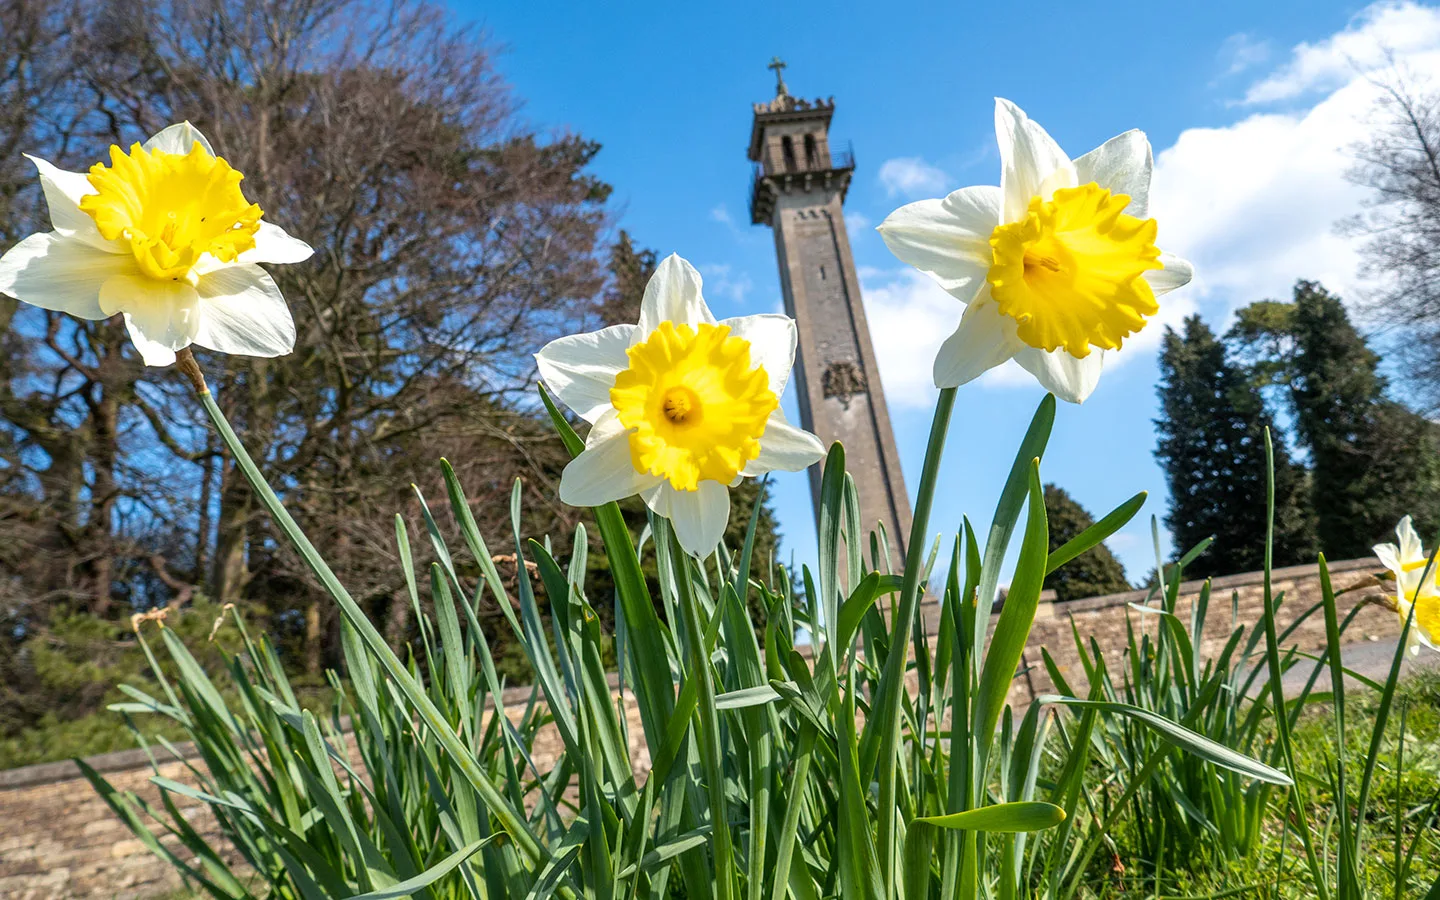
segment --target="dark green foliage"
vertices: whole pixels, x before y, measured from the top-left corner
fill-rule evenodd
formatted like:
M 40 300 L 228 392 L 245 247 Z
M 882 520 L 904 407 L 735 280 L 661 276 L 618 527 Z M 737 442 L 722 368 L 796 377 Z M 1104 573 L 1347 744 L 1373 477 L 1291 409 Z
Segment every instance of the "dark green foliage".
M 1167 328 L 1160 357 L 1161 380 L 1158 388 L 1161 404 L 1156 455 L 1165 470 L 1171 499 L 1166 521 L 1179 553 L 1214 535 L 1216 541 L 1190 568 L 1198 575 L 1219 575 L 1258 570 L 1264 564 L 1266 464 L 1264 430 L 1272 424 L 1259 389 L 1247 380 L 1244 371 L 1228 359 L 1225 348 L 1198 315 L 1185 320 L 1183 335 Z M 1272 431 L 1275 452 L 1276 504 L 1275 564 L 1288 565 L 1311 559 L 1315 550 L 1314 527 L 1305 471 L 1290 460 L 1282 436 Z
M 1332 560 L 1368 555 L 1371 546 L 1391 533 L 1400 517 L 1412 514 L 1422 534 L 1429 534 L 1437 523 L 1437 503 L 1440 499 L 1440 452 L 1435 425 L 1387 397 L 1387 381 L 1378 371 L 1380 359 L 1354 327 L 1340 298 L 1313 282 L 1297 282 L 1292 303 L 1268 301 L 1242 309 L 1230 336 L 1249 354 L 1256 382 L 1280 387 L 1293 415 L 1298 439 L 1310 456 L 1313 507 L 1317 516 L 1319 545 Z
M 1131 590 L 1122 565 L 1103 542 L 1046 576 L 1043 587 L 1055 590 L 1059 600 L 1064 601 Z M 1094 524 L 1094 518 L 1063 489 L 1053 484 L 1045 484 L 1044 489 L 1044 502 L 1049 528 L 1049 551 L 1055 550 Z
M 637 248 L 628 232 L 622 229 L 617 240 L 611 247 L 607 267 L 610 277 L 610 283 L 604 295 L 600 312 L 604 325 L 631 324 L 637 322 L 645 287 L 657 264 L 657 254 L 653 249 Z
M 78 613 L 55 617 L 35 639 L 24 641 L 16 654 L 0 656 L 0 713 L 24 718 L 7 723 L 0 718 L 0 769 L 131 748 L 136 743 L 125 718 L 104 709 L 104 705 L 127 699 L 116 686 L 124 683 L 148 691 L 158 691 L 154 674 L 129 622 L 106 621 L 89 614 Z M 163 622 L 189 647 L 202 668 L 213 674 L 223 670 L 225 655 L 241 649 L 233 627 L 219 630 L 213 642 L 209 638 L 215 622 L 224 613 L 221 606 L 201 598 L 183 607 L 170 610 Z M 297 679 L 292 683 L 311 700 L 330 693 L 321 681 Z M 147 721 L 147 732 L 175 739 L 183 737 L 182 727 L 153 729 Z M 245 619 L 261 626 L 267 620 L 263 609 L 246 609 Z M 169 677 L 176 675 L 167 657 L 161 657 Z M 154 622 L 141 624 L 150 635 L 157 632 Z M 31 707 L 41 697 L 45 707 Z

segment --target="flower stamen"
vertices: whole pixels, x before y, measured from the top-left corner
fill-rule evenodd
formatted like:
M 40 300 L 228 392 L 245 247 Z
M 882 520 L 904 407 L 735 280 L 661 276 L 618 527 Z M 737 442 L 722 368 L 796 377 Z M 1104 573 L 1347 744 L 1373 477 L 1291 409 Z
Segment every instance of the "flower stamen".
M 1061 272 L 1061 262 L 1053 256 L 1042 255 L 1027 249 L 1024 256 L 1024 263 L 1027 277 L 1031 274 L 1031 270 L 1035 268 L 1043 268 L 1053 272 Z
M 663 406 L 664 415 L 673 423 L 679 425 L 698 423 L 702 416 L 698 398 L 689 388 L 682 386 L 676 386 L 666 391 Z

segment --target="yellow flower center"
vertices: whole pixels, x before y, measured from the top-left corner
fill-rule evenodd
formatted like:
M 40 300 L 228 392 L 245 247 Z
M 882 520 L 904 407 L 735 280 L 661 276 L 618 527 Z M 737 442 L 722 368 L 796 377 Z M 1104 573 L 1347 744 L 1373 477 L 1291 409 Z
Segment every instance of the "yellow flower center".
M 1117 350 L 1125 337 L 1140 330 L 1158 308 L 1152 288 L 1143 277 L 1144 271 L 1163 268 L 1155 242 L 1158 227 L 1154 219 L 1143 220 L 1123 213 L 1131 198 L 1113 193 L 1093 183 L 1056 190 L 1050 200 L 1032 197 L 1024 219 L 995 227 L 990 239 L 994 258 L 987 279 L 1001 312 L 1017 320 L 1019 338 L 1030 346 L 1051 351 L 1062 347 L 1079 359 L 1088 356 L 1091 346 Z
M 187 155 L 148 151 L 136 143 L 126 155 L 117 145 L 110 148 L 111 165 L 96 164 L 87 177 L 97 193 L 82 197 L 79 207 L 93 218 L 104 239 L 127 241 L 144 275 L 163 280 L 189 279 L 194 265 L 207 253 L 224 263 L 235 262 L 239 254 L 254 247 L 262 209 L 246 200 L 239 186 L 243 176 L 222 159 L 209 155 L 197 141 Z
M 729 484 L 758 453 L 767 420 L 779 404 L 763 367 L 752 362 L 750 341 L 731 334 L 728 326 L 702 323 L 696 326 L 665 321 L 646 340 L 628 349 L 629 367 L 618 375 L 609 395 L 623 426 L 631 431 L 629 443 L 634 469 L 665 478 L 676 490 L 695 491 L 702 479 Z

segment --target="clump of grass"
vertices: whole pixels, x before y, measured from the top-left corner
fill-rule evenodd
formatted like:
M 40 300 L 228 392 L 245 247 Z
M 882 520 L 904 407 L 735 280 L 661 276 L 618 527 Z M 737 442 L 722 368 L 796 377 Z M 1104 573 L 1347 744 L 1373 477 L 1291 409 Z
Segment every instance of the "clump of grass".
M 832 447 L 822 475 L 818 568 L 802 570 L 803 604 L 781 570 L 753 559 L 754 519 L 743 545 L 700 561 L 682 551 L 666 520 L 654 515 L 637 545 L 613 502 L 594 514 L 615 584 L 615 651 L 624 685 L 638 705 L 641 735 L 632 735 L 608 683 L 601 619 L 588 592 L 585 525 L 573 537 L 569 559 L 556 559 L 548 541 L 525 539 L 518 484 L 510 502 L 518 574 L 513 595 L 497 571 L 454 472 L 444 465 L 451 523 L 443 527 L 422 497 L 418 508 L 437 563 L 417 571 L 406 521 L 396 517 L 397 557 L 421 635 L 409 658 L 396 657 L 266 484 L 207 392 L 200 398 L 256 494 L 341 610 L 347 682 L 332 674 L 333 703 L 321 714 L 299 698 L 268 640 L 234 620 L 239 649 L 211 674 L 171 630 L 143 643 L 159 690 L 130 689 L 116 711 L 174 722 L 202 751 L 188 784 L 157 775 L 159 808 L 86 772 L 119 816 L 198 890 L 215 898 L 567 897 L 859 898 L 1081 898 L 1141 885 L 1158 894 L 1187 860 L 1209 858 L 1239 873 L 1280 844 L 1268 890 L 1309 875 L 1325 900 L 1332 857 L 1349 885 L 1362 828 L 1339 802 L 1330 821 L 1311 824 L 1317 777 L 1347 796 L 1343 770 L 1304 773 L 1298 718 L 1306 703 L 1285 701 L 1275 688 L 1298 655 L 1282 651 L 1269 589 L 1263 631 L 1237 629 L 1222 660 L 1198 656 L 1204 613 L 1187 628 L 1176 615 L 1180 566 L 1144 613 L 1162 618 L 1157 637 L 1134 638 L 1116 673 L 1092 646 L 1084 661 L 1086 684 L 1066 685 L 1019 711 L 1007 701 L 1046 575 L 1122 528 L 1144 501 L 1140 494 L 1063 546 L 1050 552 L 1039 468 L 1054 418 L 1054 397 L 1043 400 L 1018 451 L 984 541 L 965 519 L 942 577 L 942 629 L 932 649 L 917 614 L 939 552 L 927 529 L 955 392 L 943 390 L 925 460 L 903 575 L 887 572 L 886 534 L 866 535 L 841 446 Z M 487 592 L 506 617 L 535 676 L 529 704 L 516 715 L 492 714 L 504 688 L 475 612 Z M 172 800 L 177 795 L 207 803 L 253 878 L 238 876 L 227 853 L 192 831 Z M 1013 536 L 1021 546 L 1006 602 L 992 618 L 990 604 Z M 657 595 L 638 564 L 648 542 L 659 564 Z M 578 454 L 581 441 L 542 393 L 567 448 Z M 1341 634 L 1327 582 L 1324 609 L 1333 649 Z M 552 766 L 536 764 L 541 737 L 562 746 Z M 746 611 L 753 602 L 768 611 L 762 643 Z M 1392 677 L 1376 714 L 1380 733 L 1394 704 Z M 816 638 L 809 657 L 792 644 L 801 627 Z M 353 755 L 340 726 L 353 725 Z
M 95 755 L 135 747 L 134 721 L 106 708 L 127 699 L 121 684 L 152 690 L 158 685 L 150 661 L 142 650 L 130 622 L 120 623 L 101 620 L 85 615 L 57 617 L 43 638 L 26 645 L 35 675 L 47 684 L 47 693 L 73 700 L 0 738 L 0 769 Z M 163 621 L 192 650 L 198 665 L 214 675 L 224 668 L 226 655 L 241 649 L 237 637 L 231 628 L 211 636 L 212 627 L 223 612 L 221 605 L 199 596 L 186 606 L 169 610 Z M 324 706 L 333 691 L 327 683 L 303 679 L 291 679 L 298 696 L 307 704 Z M 144 725 L 152 739 L 184 740 L 187 732 L 179 723 L 150 717 Z M 243 614 L 250 625 L 263 620 L 263 611 L 247 606 Z M 169 678 L 178 674 L 172 661 L 158 660 Z

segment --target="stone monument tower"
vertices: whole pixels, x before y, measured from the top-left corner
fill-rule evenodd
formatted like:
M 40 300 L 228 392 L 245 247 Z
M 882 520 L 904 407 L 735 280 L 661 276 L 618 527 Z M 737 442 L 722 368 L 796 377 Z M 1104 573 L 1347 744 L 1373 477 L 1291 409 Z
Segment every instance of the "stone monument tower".
M 777 58 L 768 66 L 776 72 L 777 91 L 773 101 L 755 104 L 748 156 L 755 163 L 749 204 L 752 222 L 773 228 L 785 307 L 799 327 L 799 358 L 795 376 L 802 424 L 825 442 L 841 441 L 861 500 L 861 523 L 867 531 L 883 523 L 896 572 L 903 566 L 904 545 L 911 523 L 911 512 L 869 332 L 842 209 L 855 165 L 852 152 L 832 150 L 827 133 L 834 110 L 833 100 L 808 101 L 790 96 L 783 78 L 784 63 Z M 821 471 L 811 468 L 812 496 L 818 508 Z

